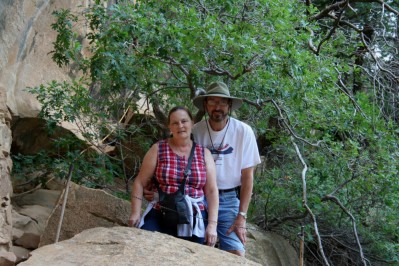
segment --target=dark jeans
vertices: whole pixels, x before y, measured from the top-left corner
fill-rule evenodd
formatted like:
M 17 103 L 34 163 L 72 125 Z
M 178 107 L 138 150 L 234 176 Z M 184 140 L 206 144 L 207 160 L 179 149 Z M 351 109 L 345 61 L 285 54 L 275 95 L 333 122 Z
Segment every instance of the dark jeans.
M 204 244 L 204 237 L 199 237 L 194 235 L 191 237 L 178 237 L 177 234 L 177 228 L 175 227 L 166 227 L 162 225 L 161 220 L 161 213 L 160 211 L 153 208 L 145 217 L 144 221 L 144 225 L 140 228 L 142 229 L 150 231 L 155 231 L 167 234 L 176 237 L 200 244 Z M 204 221 L 206 221 L 207 217 L 207 212 L 205 211 L 201 211 Z M 195 219 L 194 221 L 194 227 L 195 225 Z

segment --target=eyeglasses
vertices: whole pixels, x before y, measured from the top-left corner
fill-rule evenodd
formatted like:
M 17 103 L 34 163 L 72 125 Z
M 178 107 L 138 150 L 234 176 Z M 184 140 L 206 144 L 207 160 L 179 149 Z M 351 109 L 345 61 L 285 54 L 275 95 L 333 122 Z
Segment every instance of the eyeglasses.
M 225 107 L 229 105 L 229 100 L 227 99 L 223 99 L 219 101 L 218 101 L 211 99 L 207 99 L 206 101 L 207 105 L 211 106 L 215 106 L 219 105 L 217 106 Z

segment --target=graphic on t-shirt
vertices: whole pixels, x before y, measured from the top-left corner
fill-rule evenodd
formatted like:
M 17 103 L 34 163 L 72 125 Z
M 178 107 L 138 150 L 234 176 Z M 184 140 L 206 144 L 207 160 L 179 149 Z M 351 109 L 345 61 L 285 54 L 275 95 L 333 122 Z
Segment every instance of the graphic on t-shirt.
M 208 146 L 209 151 L 210 149 L 211 154 L 215 154 L 219 155 L 222 154 L 224 155 L 231 154 L 233 151 L 234 150 L 233 147 L 229 146 L 229 144 L 226 144 L 222 147 L 220 147 L 217 149 L 211 145 L 212 146 Z

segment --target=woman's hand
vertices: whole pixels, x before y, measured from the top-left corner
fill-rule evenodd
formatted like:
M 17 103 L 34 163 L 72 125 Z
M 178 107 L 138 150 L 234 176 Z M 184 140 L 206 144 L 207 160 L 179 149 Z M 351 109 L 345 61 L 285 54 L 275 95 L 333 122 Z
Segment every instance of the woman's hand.
M 128 223 L 130 227 L 137 227 L 137 229 L 140 223 L 140 214 L 132 214 L 129 219 Z
M 206 229 L 205 236 L 205 243 L 209 246 L 214 247 L 216 243 L 217 239 L 217 229 L 216 231 L 217 226 L 216 222 L 210 221 L 209 222 Z

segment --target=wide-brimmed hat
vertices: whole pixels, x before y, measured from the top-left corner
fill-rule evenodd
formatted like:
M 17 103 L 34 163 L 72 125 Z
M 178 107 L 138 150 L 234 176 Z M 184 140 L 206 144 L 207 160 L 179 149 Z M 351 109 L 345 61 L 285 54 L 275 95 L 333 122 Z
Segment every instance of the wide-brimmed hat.
M 231 109 L 232 110 L 238 109 L 242 104 L 243 103 L 242 99 L 235 97 L 230 96 L 230 93 L 228 88 L 226 84 L 222 82 L 214 82 L 209 85 L 206 91 L 206 93 L 198 96 L 193 99 L 193 103 L 199 110 L 204 111 L 204 105 L 203 103 L 206 98 L 210 96 L 214 97 L 218 97 L 227 98 L 232 100 L 232 104 Z

